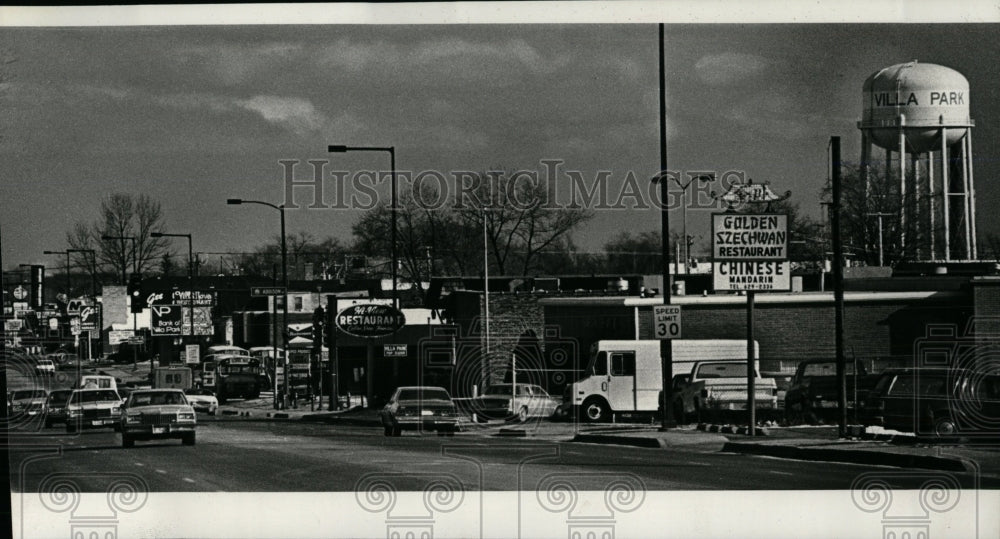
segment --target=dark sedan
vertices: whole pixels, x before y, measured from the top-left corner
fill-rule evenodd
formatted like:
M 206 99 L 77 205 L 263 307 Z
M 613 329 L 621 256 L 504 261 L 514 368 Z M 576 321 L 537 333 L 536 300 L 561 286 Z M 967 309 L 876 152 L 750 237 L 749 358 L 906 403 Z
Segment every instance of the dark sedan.
M 49 392 L 45 405 L 45 426 L 50 427 L 57 423 L 65 424 L 67 421 L 67 406 L 69 398 L 73 392 L 72 388 L 62 390 L 53 390 Z
M 448 392 L 441 387 L 417 386 L 399 387 L 380 412 L 380 417 L 386 436 L 400 436 L 402 430 L 420 429 L 437 431 L 439 435 L 452 435 L 458 428 L 458 416 L 456 408 Z

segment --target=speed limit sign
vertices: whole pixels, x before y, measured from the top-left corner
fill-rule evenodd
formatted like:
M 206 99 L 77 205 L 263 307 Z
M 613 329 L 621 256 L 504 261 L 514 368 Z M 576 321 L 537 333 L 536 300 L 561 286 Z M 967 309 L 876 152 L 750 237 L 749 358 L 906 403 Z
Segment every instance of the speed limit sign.
M 671 339 L 680 338 L 681 332 L 681 308 L 677 305 L 655 305 L 653 308 L 653 321 L 654 337 L 657 339 Z

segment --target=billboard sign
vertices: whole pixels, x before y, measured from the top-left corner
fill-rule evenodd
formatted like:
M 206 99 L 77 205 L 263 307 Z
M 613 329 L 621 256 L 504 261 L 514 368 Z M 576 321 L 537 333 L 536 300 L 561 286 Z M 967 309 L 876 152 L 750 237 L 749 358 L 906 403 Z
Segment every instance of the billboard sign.
M 340 311 L 336 317 L 336 325 L 343 332 L 349 335 L 366 338 L 376 338 L 390 335 L 396 332 L 405 325 L 405 314 L 391 306 L 375 304 L 361 304 L 348 307 Z
M 151 335 L 158 336 L 181 335 L 182 321 L 183 319 L 181 306 L 177 305 L 151 305 L 151 311 L 152 315 L 151 322 Z

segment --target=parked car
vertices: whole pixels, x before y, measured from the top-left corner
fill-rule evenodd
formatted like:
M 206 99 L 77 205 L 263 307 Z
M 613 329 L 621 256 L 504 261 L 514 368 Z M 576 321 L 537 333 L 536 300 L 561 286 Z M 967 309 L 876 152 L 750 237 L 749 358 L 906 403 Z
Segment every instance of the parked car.
M 73 433 L 86 428 L 103 427 L 109 426 L 117 430 L 120 420 L 119 414 L 122 401 L 116 390 L 112 389 L 77 389 L 70 395 L 67 405 L 67 411 L 66 432 Z
M 930 368 L 887 369 L 880 377 L 875 387 L 869 394 L 862 413 L 863 423 L 926 436 L 946 437 L 967 434 L 1000 436 L 1000 374 L 980 372 L 962 369 Z
M 183 445 L 194 445 L 196 441 L 196 413 L 189 403 L 183 391 L 178 389 L 151 389 L 134 391 L 123 405 L 120 414 L 122 447 L 127 448 L 133 447 L 136 441 L 170 438 L 181 438 Z
M 486 389 L 483 394 L 473 399 L 470 404 L 471 412 L 476 415 L 478 419 L 493 419 L 514 420 L 524 422 L 533 417 L 547 418 L 553 416 L 562 403 L 561 399 L 549 395 L 544 389 L 537 385 L 522 383 L 517 383 L 516 387 L 512 384 L 495 384 Z
M 800 362 L 785 395 L 783 407 L 786 421 L 791 424 L 806 423 L 817 423 L 836 420 L 838 410 L 838 382 L 836 374 L 836 361 L 829 359 L 811 359 Z M 869 391 L 873 388 L 879 379 L 879 375 L 869 375 L 861 361 L 847 361 L 845 367 L 845 376 L 847 392 L 847 406 L 853 417 L 853 411 L 864 403 Z
M 217 398 L 212 391 L 199 388 L 191 388 L 184 391 L 186 397 L 190 405 L 198 412 L 204 412 L 210 415 L 215 415 L 219 405 Z
M 434 430 L 441 434 L 453 434 L 458 428 L 458 416 L 456 408 L 449 394 L 444 388 L 428 386 L 407 386 L 398 388 L 389 401 L 381 410 L 379 414 L 386 436 L 399 436 L 402 429 L 419 429 Z
M 45 413 L 45 427 L 50 427 L 57 423 L 61 423 L 65 424 L 67 421 L 67 404 L 73 390 L 69 389 L 64 389 L 60 390 L 53 390 L 48 393 L 44 409 Z
M 46 391 L 42 389 L 24 389 L 20 390 L 15 390 L 10 393 L 9 404 L 9 412 L 11 416 L 22 415 L 34 416 L 42 414 L 47 396 Z
M 35 372 L 41 374 L 49 376 L 54 376 L 56 372 L 56 366 L 52 359 L 41 358 L 36 361 Z

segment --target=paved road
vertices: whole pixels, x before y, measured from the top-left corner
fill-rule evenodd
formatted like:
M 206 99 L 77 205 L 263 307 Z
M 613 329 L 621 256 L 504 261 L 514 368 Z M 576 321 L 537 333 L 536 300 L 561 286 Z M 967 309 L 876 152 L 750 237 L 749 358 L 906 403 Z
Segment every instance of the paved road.
M 176 440 L 140 442 L 132 449 L 121 449 L 119 436 L 108 429 L 69 435 L 60 429 L 46 429 L 35 435 L 15 438 L 11 454 L 11 488 L 18 492 L 38 492 L 55 473 L 73 480 L 82 491 L 103 492 L 117 473 L 132 472 L 153 492 L 214 491 L 237 492 L 343 491 L 371 488 L 375 476 L 397 490 L 422 490 L 435 481 L 460 483 L 462 488 L 472 490 L 534 490 L 560 478 L 580 490 L 604 490 L 616 477 L 638 488 L 651 490 L 848 489 L 861 472 L 893 469 L 858 465 L 797 461 L 705 451 L 690 447 L 667 450 L 490 437 L 479 433 L 461 433 L 451 438 L 407 433 L 398 438 L 385 438 L 380 429 L 303 423 L 207 420 L 199 425 L 197 446 L 183 446 Z M 922 478 L 893 474 L 896 488 L 919 488 Z M 1000 479 L 980 477 L 980 488 L 1000 488 Z M 964 489 L 976 486 L 976 478 L 958 474 Z

